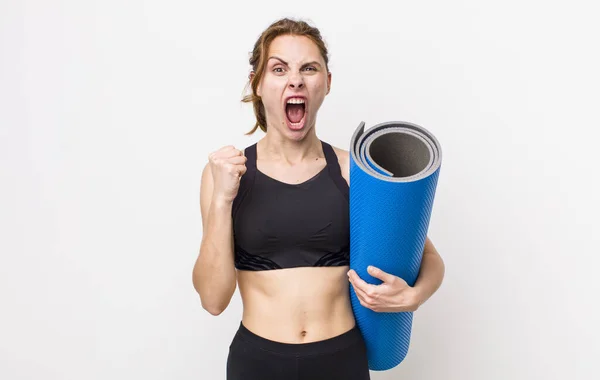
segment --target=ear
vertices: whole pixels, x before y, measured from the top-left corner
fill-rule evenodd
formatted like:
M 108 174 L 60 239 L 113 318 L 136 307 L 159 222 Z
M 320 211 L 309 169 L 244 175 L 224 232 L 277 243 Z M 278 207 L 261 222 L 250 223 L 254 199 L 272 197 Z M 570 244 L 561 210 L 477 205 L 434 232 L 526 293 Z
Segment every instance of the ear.
M 331 72 L 328 72 L 327 77 L 328 75 L 327 82 L 327 90 L 326 95 L 329 94 L 331 87 L 331 82 L 332 76 Z

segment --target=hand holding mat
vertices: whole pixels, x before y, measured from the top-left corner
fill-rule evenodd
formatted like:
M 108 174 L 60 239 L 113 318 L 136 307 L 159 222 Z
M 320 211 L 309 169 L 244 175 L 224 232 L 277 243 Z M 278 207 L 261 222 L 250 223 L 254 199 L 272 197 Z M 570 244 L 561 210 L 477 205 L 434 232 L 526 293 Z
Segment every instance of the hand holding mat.
M 415 124 L 404 122 L 388 122 L 379 124 L 365 131 L 365 123 L 361 122 L 352 137 L 350 151 L 350 266 L 366 283 L 381 284 L 380 280 L 367 274 L 367 266 L 372 265 L 401 278 L 413 287 L 418 276 L 441 164 L 441 149 L 437 140 L 429 131 Z M 388 370 L 398 365 L 406 356 L 409 347 L 412 327 L 413 312 L 390 313 L 376 312 L 361 305 L 351 285 L 351 303 L 357 324 L 365 340 L 370 370 Z

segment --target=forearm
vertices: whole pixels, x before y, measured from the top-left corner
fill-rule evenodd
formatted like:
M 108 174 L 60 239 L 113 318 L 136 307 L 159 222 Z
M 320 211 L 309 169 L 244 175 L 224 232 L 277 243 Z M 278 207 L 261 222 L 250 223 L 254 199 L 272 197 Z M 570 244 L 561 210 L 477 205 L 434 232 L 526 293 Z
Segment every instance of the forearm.
M 445 265 L 441 257 L 429 239 L 427 239 L 424 250 L 419 274 L 415 283 L 413 286 L 418 296 L 418 301 L 420 305 L 427 301 L 438 289 L 440 287 L 444 277 L 445 271 Z
M 203 236 L 199 255 L 193 270 L 193 280 L 194 286 L 200 297 L 203 307 L 212 314 L 219 314 L 227 307 L 236 288 L 236 277 L 234 261 L 232 231 L 231 202 L 223 202 L 215 199 L 211 203 L 207 217 L 207 225 Z

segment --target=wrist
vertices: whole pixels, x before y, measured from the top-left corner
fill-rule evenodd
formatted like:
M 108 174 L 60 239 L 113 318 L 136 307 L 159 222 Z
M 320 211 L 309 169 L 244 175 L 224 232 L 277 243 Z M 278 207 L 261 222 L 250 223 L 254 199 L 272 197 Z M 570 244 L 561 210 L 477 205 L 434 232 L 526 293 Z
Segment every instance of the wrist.
M 233 201 L 220 196 L 214 196 L 212 199 L 212 206 L 218 209 L 223 209 L 230 208 L 232 205 Z
M 412 302 L 414 306 L 415 310 L 417 309 L 425 302 L 426 298 L 423 291 L 421 287 L 413 287 L 413 297 Z

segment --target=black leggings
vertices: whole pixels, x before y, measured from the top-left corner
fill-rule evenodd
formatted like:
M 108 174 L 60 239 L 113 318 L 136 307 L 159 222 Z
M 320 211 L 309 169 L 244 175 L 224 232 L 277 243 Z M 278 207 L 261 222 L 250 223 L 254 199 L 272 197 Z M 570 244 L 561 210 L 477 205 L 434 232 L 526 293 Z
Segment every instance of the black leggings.
M 231 343 L 227 360 L 227 380 L 370 380 L 365 343 L 359 329 L 356 325 L 350 330 L 340 335 L 320 341 L 305 343 L 285 343 L 269 340 L 253 333 L 241 323 Z

